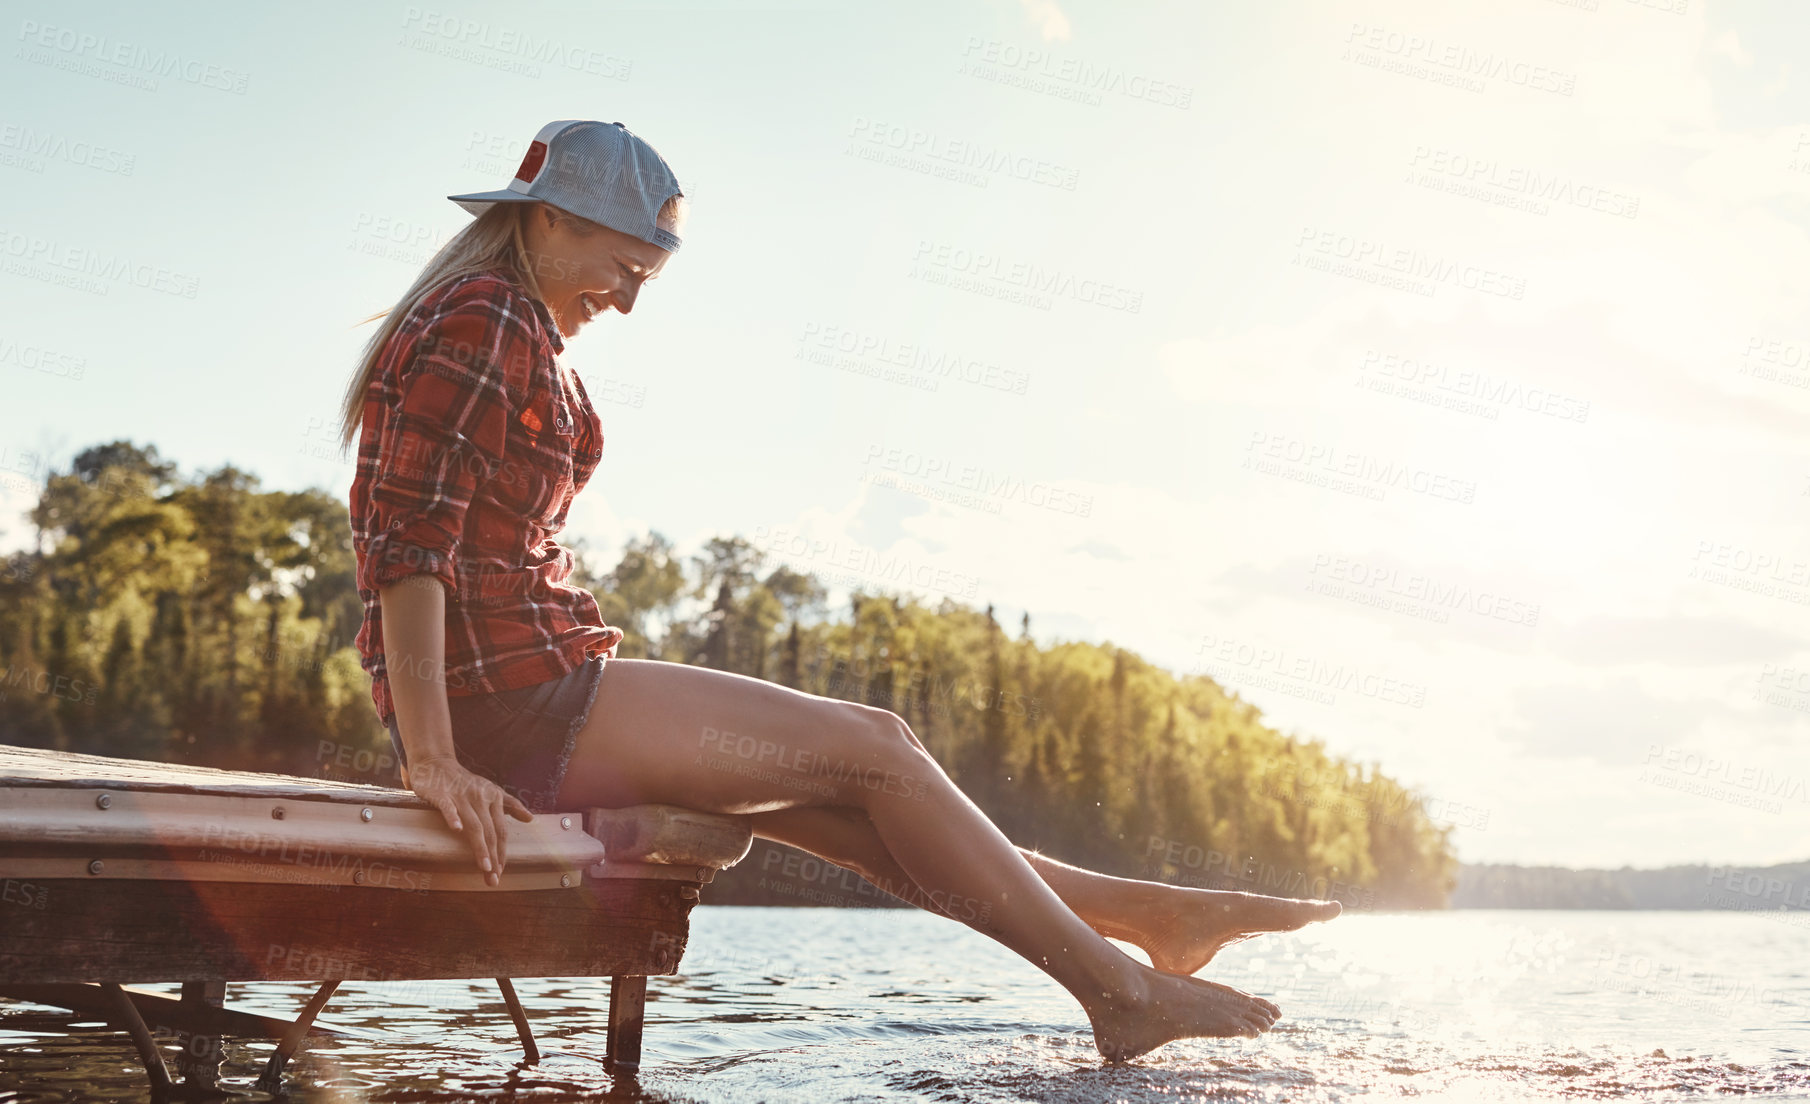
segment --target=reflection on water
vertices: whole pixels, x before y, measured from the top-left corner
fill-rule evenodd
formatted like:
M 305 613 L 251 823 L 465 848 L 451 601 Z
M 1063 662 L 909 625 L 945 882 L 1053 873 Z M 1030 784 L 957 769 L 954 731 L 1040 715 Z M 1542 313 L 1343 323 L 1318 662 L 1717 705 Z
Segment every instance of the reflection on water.
M 528 979 L 517 982 L 544 1053 L 540 1066 L 524 1068 L 506 1009 L 491 981 L 347 984 L 320 1018 L 350 1035 L 313 1041 L 288 1067 L 289 1099 L 300 1102 L 482 1099 L 702 1101 L 1108 1101 L 1145 1099 L 1342 1100 L 1363 1096 L 1496 1100 L 1581 1099 L 1697 1100 L 1706 1094 L 1767 1094 L 1810 1100 L 1810 929 L 1754 915 L 1719 913 L 1469 912 L 1346 916 L 1295 934 L 1259 938 L 1229 949 L 1201 975 L 1271 997 L 1285 1017 L 1262 1039 L 1181 1041 L 1125 1067 L 1100 1064 L 1078 1006 L 1038 971 L 992 942 L 946 920 L 903 910 L 700 908 L 682 976 L 651 980 L 643 1072 L 638 1082 L 617 1084 L 602 1069 L 607 980 Z M 71 1013 L 0 1001 L 0 1101 L 144 1100 L 144 1077 L 123 1034 Z M 293 982 L 230 986 L 230 1003 L 247 1010 L 290 1017 L 313 987 Z M 219 1083 L 249 1097 L 272 1043 L 229 1040 Z

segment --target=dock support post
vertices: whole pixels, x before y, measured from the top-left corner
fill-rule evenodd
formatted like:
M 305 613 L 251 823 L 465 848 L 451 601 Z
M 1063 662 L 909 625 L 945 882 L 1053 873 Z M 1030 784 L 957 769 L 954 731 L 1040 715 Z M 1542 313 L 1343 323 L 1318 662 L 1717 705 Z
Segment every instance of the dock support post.
M 182 1049 L 177 1059 L 185 1084 L 213 1088 L 217 1086 L 219 1071 L 224 1059 L 223 1036 L 191 1032 L 181 1032 Z M 191 1008 L 223 1009 L 226 992 L 226 982 L 221 980 L 183 981 L 180 992 L 180 1003 Z
M 525 1062 L 529 1065 L 537 1065 L 540 1060 L 540 1055 L 523 1008 L 510 979 L 499 976 L 496 980 L 514 1024 L 525 1053 Z
M 149 1076 L 154 1095 L 166 1092 L 173 1087 L 173 1083 L 150 1031 L 135 1006 L 117 982 L 105 982 L 100 986 L 108 995 L 113 1007 L 113 1015 L 121 1027 L 128 1032 Z
M 611 977 L 606 1043 L 606 1064 L 611 1070 L 632 1073 L 639 1068 L 645 1012 L 646 976 L 630 976 Z
M 324 982 L 285 1033 L 276 1050 L 270 1057 L 258 1083 L 260 1090 L 275 1093 L 281 1090 L 281 1075 L 286 1062 L 299 1048 L 307 1035 L 314 1019 L 340 984 L 338 980 Z

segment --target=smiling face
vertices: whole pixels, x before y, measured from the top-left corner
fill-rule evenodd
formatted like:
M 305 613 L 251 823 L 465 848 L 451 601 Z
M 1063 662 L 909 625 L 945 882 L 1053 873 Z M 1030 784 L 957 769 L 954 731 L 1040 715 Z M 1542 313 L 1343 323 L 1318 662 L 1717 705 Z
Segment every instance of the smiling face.
M 611 309 L 629 314 L 644 283 L 657 277 L 672 253 L 631 235 L 584 220 L 542 202 L 527 214 L 523 228 L 531 272 L 563 337 L 571 338 L 584 324 Z

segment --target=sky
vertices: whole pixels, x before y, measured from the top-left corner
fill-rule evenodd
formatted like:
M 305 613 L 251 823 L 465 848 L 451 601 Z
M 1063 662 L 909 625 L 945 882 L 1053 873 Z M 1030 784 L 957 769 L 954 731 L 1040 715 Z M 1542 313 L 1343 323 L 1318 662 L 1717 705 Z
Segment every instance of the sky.
M 31 542 L 20 513 L 79 450 L 119 438 L 155 447 L 189 476 L 231 462 L 275 488 L 349 492 L 353 459 L 337 450 L 336 413 L 369 326 L 467 217 L 446 195 L 503 186 L 536 130 L 554 118 L 620 120 L 662 152 L 693 202 L 683 246 L 629 314 L 596 321 L 566 347 L 604 422 L 605 456 L 561 535 L 606 570 L 627 539 L 655 529 L 687 551 L 736 533 L 833 588 L 889 586 L 1029 617 L 1036 640 L 1113 642 L 1178 673 L 1208 674 L 1262 709 L 1270 724 L 1417 785 L 1467 862 L 1754 865 L 1810 857 L 1810 325 L 1805 217 L 1810 188 L 1810 99 L 1796 50 L 1810 24 L 1801 5 L 1670 0 L 1511 0 L 1126 4 L 1095 0 L 483 3 L 265 6 L 6 3 L 0 59 L 0 379 L 0 549 Z

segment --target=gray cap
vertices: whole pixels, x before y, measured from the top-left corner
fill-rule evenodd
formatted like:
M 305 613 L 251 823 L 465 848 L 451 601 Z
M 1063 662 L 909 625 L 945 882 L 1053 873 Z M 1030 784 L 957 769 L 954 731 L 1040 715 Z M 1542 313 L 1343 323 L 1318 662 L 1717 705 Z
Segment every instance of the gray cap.
M 682 244 L 678 235 L 656 225 L 656 215 L 673 194 L 682 194 L 677 179 L 663 158 L 647 143 L 618 122 L 604 123 L 593 120 L 560 120 L 545 125 L 532 141 L 516 174 L 505 189 L 447 197 L 475 216 L 480 215 L 494 203 L 540 201 L 673 252 Z

